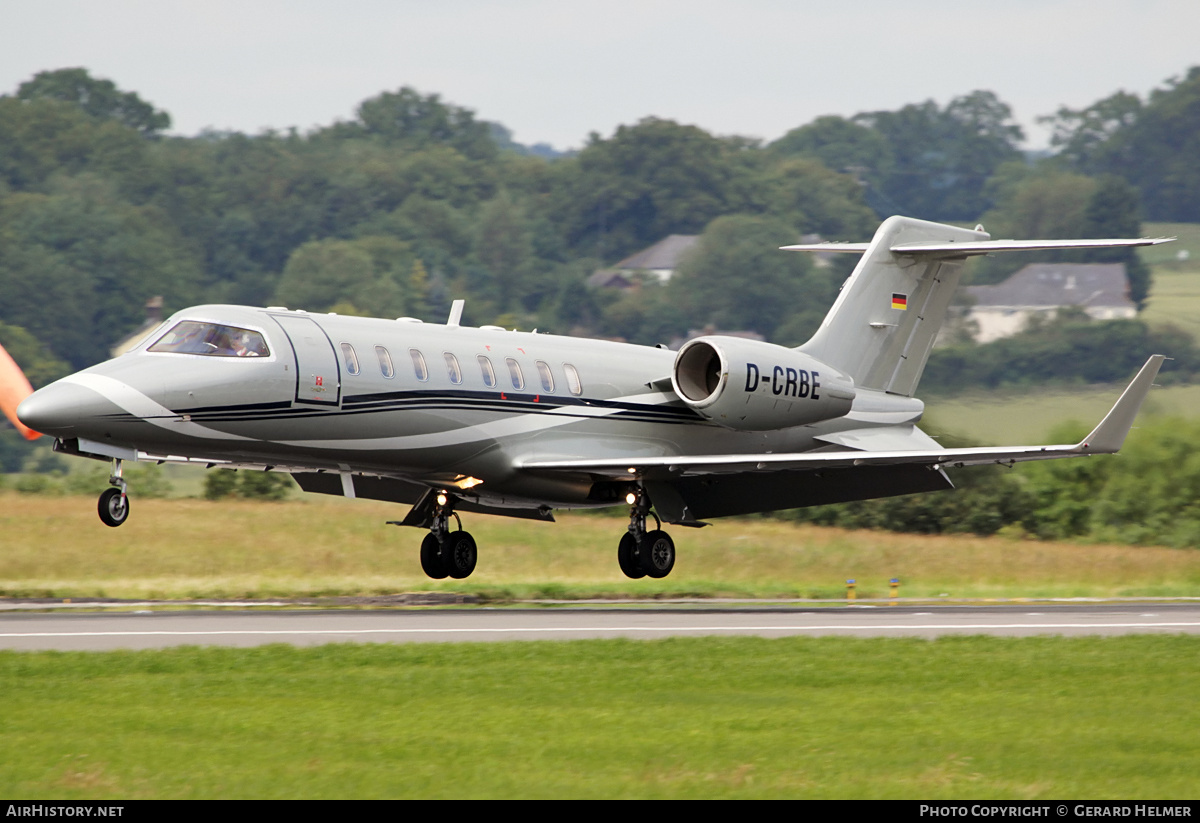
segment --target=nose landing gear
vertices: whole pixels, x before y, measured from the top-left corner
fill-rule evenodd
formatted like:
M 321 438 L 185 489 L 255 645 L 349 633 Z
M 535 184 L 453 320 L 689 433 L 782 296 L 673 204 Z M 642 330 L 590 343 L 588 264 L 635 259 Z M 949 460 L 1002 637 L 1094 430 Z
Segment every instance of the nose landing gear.
M 122 476 L 122 460 L 114 458 L 112 471 L 109 478 L 111 486 L 100 495 L 98 502 L 98 514 L 104 524 L 111 527 L 121 526 L 127 519 L 131 508 L 127 494 L 127 483 Z
M 638 579 L 644 576 L 656 579 L 664 578 L 672 571 L 675 561 L 675 546 L 669 535 L 661 529 L 661 522 L 655 514 L 649 510 L 650 502 L 644 491 L 639 489 L 636 493 L 630 493 L 630 523 L 618 546 L 618 563 L 622 572 L 631 579 Z M 646 531 L 646 519 L 648 515 L 654 517 L 657 529 Z

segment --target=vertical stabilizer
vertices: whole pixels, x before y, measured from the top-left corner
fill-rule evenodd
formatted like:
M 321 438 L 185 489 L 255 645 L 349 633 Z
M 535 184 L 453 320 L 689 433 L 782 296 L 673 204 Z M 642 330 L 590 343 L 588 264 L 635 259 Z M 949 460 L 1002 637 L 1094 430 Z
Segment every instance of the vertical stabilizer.
M 906 396 L 913 395 L 958 283 L 965 257 L 898 253 L 891 249 L 899 245 L 922 243 L 967 243 L 989 240 L 988 233 L 894 215 L 881 224 L 815 335 L 798 349 L 852 376 L 856 386 Z

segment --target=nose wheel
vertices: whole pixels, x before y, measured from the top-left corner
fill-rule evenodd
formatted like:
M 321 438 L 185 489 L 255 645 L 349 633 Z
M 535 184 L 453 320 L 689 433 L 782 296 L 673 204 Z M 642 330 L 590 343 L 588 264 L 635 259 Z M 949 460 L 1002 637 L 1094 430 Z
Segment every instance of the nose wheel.
M 121 525 L 127 520 L 130 509 L 128 497 L 122 488 L 110 487 L 100 495 L 98 503 L 98 513 L 100 518 L 107 526 L 116 527 Z
M 127 492 L 127 484 L 122 475 L 122 461 L 114 458 L 112 471 L 109 481 L 112 486 L 101 493 L 98 502 L 98 514 L 104 524 L 111 527 L 117 527 L 121 525 L 127 520 L 130 509 L 130 504 Z
M 675 547 L 672 539 L 661 527 L 661 522 L 649 508 L 649 501 L 643 490 L 632 494 L 630 522 L 626 533 L 622 536 L 618 546 L 618 563 L 622 572 L 631 579 L 646 577 L 657 579 L 666 577 L 672 571 L 675 561 Z M 646 531 L 646 516 L 654 517 L 658 529 Z

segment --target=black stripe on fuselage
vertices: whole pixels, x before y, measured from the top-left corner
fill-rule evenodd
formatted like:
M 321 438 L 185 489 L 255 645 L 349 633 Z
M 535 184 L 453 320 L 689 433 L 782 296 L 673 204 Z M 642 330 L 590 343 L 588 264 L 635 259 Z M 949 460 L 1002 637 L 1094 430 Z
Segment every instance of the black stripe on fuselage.
M 310 407 L 288 401 L 224 406 L 210 406 L 175 410 L 169 420 L 184 417 L 195 423 L 245 422 L 382 413 L 396 411 L 445 411 L 466 410 L 513 414 L 556 414 L 584 419 L 614 418 L 625 421 L 672 423 L 706 422 L 691 409 L 680 405 L 660 405 L 548 395 L 467 391 L 430 391 L 378 393 L 343 397 L 342 409 Z M 613 414 L 601 416 L 568 411 L 570 407 L 614 410 Z M 133 415 L 118 414 L 107 416 L 115 420 L 137 420 Z

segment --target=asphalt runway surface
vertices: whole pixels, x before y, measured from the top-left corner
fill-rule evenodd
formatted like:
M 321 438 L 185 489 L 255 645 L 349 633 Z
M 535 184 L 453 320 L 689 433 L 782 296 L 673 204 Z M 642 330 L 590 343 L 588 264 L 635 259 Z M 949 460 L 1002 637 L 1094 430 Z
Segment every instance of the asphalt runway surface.
M 80 650 L 151 649 L 185 645 L 249 647 L 276 642 L 302 646 L 336 643 L 473 642 L 607 638 L 653 639 L 675 636 L 828 636 L 933 638 L 946 635 L 1060 636 L 1176 633 L 1200 634 L 1200 603 L 1106 603 L 925 606 L 735 606 L 718 608 L 694 606 L 423 609 L 363 610 L 157 610 L 87 613 L 7 613 L 0 615 L 0 650 Z

